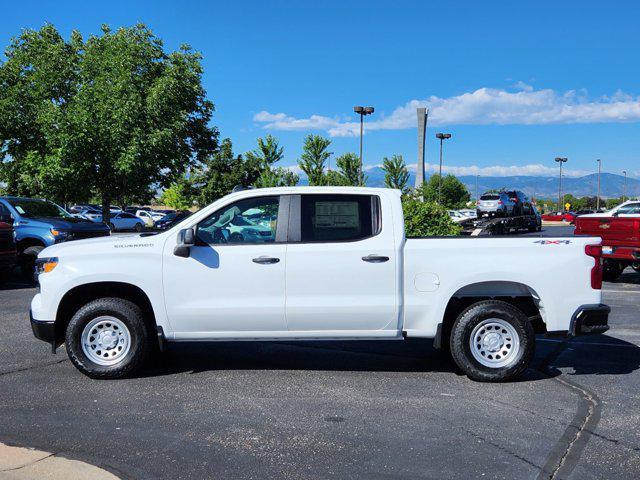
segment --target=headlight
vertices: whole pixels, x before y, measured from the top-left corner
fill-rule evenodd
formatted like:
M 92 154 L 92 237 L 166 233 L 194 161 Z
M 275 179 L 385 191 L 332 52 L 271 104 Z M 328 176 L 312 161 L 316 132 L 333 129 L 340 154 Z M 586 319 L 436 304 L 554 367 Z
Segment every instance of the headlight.
M 46 257 L 44 258 L 38 258 L 36 261 L 36 273 L 39 275 L 43 273 L 48 273 L 54 270 L 58 264 L 58 257 Z
M 64 231 L 61 231 L 54 228 L 51 228 L 50 230 L 52 235 L 56 238 L 64 238 L 68 236 L 68 232 Z

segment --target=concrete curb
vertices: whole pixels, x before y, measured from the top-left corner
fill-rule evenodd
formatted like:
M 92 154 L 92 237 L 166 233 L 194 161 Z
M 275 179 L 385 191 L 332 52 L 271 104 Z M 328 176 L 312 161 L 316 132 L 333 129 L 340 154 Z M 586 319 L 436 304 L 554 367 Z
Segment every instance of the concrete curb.
M 118 480 L 120 479 L 111 473 L 90 464 L 57 456 L 52 453 L 28 448 L 14 447 L 0 443 L 0 480 L 30 480 L 34 479 L 45 480 L 69 480 L 73 479 L 92 480 Z

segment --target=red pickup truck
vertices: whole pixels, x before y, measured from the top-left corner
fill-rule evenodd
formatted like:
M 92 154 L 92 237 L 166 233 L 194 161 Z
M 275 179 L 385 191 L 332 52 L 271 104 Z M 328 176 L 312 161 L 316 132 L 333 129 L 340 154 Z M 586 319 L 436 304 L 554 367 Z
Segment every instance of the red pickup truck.
M 14 236 L 14 231 L 11 225 L 0 221 L 0 282 L 7 278 L 17 261 L 17 257 L 16 246 Z
M 604 280 L 616 280 L 627 266 L 632 266 L 636 271 L 640 271 L 640 218 L 636 217 L 600 216 L 589 216 L 577 216 L 575 226 L 575 235 L 581 235 L 598 236 L 602 238 L 602 256 L 604 260 L 604 270 L 603 274 Z

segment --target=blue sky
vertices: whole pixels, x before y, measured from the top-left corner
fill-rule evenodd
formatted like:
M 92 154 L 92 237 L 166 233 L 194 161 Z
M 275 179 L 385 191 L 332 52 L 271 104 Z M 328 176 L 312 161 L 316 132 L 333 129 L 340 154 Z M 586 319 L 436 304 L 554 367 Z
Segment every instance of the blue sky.
M 366 120 L 370 127 L 365 136 L 365 165 L 378 165 L 384 156 L 400 153 L 412 165 L 416 158 L 415 105 L 429 106 L 432 113 L 427 135 L 427 163 L 437 163 L 436 131 L 449 131 L 454 137 L 445 144 L 445 164 L 455 173 L 506 174 L 549 174 L 555 171 L 554 156 L 568 156 L 567 173 L 572 176 L 596 170 L 596 158 L 602 158 L 604 170 L 619 174 L 623 170 L 640 177 L 640 53 L 639 2 L 616 2 L 614 8 L 595 1 L 535 2 L 322 1 L 124 2 L 113 1 L 96 3 L 60 1 L 3 2 L 0 23 L 0 44 L 4 46 L 23 28 L 37 28 L 50 21 L 66 35 L 76 28 L 86 35 L 98 32 L 102 22 L 118 28 L 142 21 L 164 40 L 167 50 L 186 42 L 204 55 L 205 86 L 217 109 L 214 120 L 222 135 L 232 138 L 238 153 L 254 148 L 256 138 L 271 132 L 285 146 L 285 165 L 296 164 L 305 134 L 332 135 L 332 151 L 337 154 L 358 149 L 358 136 L 353 136 L 354 104 L 373 105 L 377 111 Z

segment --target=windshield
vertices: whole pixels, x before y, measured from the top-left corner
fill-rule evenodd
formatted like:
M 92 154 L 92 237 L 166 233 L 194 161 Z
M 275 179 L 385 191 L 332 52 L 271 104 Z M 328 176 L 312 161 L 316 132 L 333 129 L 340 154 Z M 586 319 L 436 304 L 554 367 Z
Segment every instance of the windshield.
M 481 200 L 497 200 L 501 197 L 498 195 L 482 195 L 480 199 Z
M 69 218 L 72 216 L 54 203 L 42 200 L 30 199 L 9 199 L 8 201 L 19 214 L 25 217 L 30 218 L 46 217 L 51 218 Z

